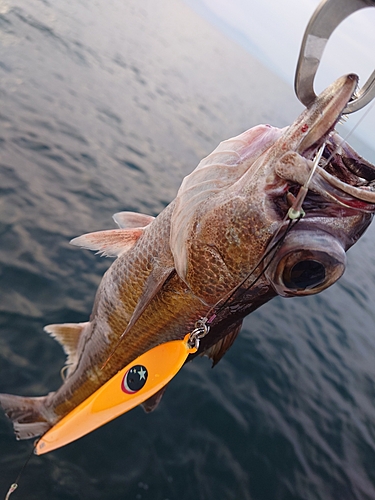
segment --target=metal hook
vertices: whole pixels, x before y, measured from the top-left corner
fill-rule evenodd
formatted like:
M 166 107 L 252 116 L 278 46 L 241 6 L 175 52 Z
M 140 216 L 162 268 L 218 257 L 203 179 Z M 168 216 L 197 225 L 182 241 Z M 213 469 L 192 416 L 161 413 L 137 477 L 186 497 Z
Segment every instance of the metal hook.
M 325 47 L 328 40 L 335 28 L 346 18 L 356 11 L 366 7 L 375 7 L 375 0 L 323 0 L 315 11 L 306 28 L 300 52 L 296 70 L 295 81 L 295 91 L 298 98 L 305 106 L 309 106 L 316 98 L 313 86 L 314 79 Z M 373 71 L 369 78 L 360 90 L 356 92 L 356 95 L 349 103 L 342 113 L 347 114 L 357 111 L 367 105 L 375 96 L 375 71 Z

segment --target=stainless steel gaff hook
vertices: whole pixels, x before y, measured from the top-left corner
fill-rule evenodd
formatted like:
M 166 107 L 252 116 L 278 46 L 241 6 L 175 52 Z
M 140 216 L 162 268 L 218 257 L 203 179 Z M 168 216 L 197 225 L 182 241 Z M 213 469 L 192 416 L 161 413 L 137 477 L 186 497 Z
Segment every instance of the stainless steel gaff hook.
M 323 52 L 327 42 L 332 33 L 339 24 L 346 18 L 356 11 L 368 7 L 375 7 L 375 0 L 323 0 L 318 7 L 312 16 L 306 28 L 302 43 L 296 70 L 295 81 L 295 91 L 298 98 L 304 106 L 308 106 L 314 101 L 316 97 L 313 86 L 315 76 L 320 63 Z M 357 91 L 355 96 L 348 104 L 342 114 L 348 114 L 357 111 L 367 105 L 375 96 L 375 72 L 374 70 L 364 85 Z

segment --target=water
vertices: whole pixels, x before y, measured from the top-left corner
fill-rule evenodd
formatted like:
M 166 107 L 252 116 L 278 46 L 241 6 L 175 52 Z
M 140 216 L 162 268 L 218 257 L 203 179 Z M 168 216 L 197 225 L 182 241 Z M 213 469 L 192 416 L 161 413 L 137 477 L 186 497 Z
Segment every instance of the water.
M 44 324 L 87 320 L 96 288 L 110 261 L 70 246 L 68 240 L 85 232 L 114 227 L 110 215 L 121 210 L 133 210 L 157 215 L 174 197 L 182 178 L 221 141 L 259 123 L 287 126 L 301 111 L 291 89 L 254 59 L 176 0 L 143 1 L 95 1 L 1 0 L 0 5 L 0 73 L 1 77 L 0 140 L 0 391 L 26 395 L 41 395 L 59 387 L 64 355 L 58 344 L 41 331 Z M 272 301 L 248 318 L 237 342 L 213 371 L 205 358 L 189 363 L 171 383 L 158 410 L 148 415 L 138 408 L 71 445 L 41 457 L 33 457 L 12 499 L 202 500 L 262 500 L 371 499 L 375 497 L 375 384 L 374 279 L 375 275 L 374 232 L 372 228 L 348 254 L 348 270 L 338 284 L 316 297 Z M 0 497 L 4 497 L 30 451 L 31 442 L 15 442 L 9 421 L 0 415 Z

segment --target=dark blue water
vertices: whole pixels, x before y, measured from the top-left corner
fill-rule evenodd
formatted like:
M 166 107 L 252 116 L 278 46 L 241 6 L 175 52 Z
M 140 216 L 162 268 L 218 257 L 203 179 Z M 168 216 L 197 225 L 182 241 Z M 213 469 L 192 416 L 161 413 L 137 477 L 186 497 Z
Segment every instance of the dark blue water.
M 59 345 L 42 331 L 43 324 L 84 321 L 89 317 L 95 289 L 110 262 L 68 245 L 70 239 L 85 232 L 114 227 L 111 214 L 125 209 L 157 215 L 174 197 L 182 178 L 221 141 L 259 123 L 287 126 L 301 110 L 291 89 L 240 48 L 209 26 L 178 0 L 104 1 L 1 0 L 0 5 L 0 373 L 0 391 L 26 395 L 41 395 L 59 387 L 64 355 Z M 13 498 L 64 500 L 82 499 L 135 500 L 282 500 L 375 499 L 375 283 L 374 228 L 348 254 L 348 271 L 336 286 L 315 297 L 296 299 L 276 299 L 249 317 L 235 345 L 213 371 L 207 359 L 198 359 L 186 366 L 171 383 L 158 410 L 148 416 L 138 408 L 71 445 L 41 457 L 33 457 Z M 4 497 L 31 449 L 31 442 L 16 442 L 8 419 L 0 415 L 0 497 Z

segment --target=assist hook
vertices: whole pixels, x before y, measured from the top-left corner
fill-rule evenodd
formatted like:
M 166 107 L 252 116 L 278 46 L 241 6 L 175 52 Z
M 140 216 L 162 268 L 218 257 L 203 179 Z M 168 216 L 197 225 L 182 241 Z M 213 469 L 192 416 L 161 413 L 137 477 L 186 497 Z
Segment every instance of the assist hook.
M 298 98 L 304 106 L 308 106 L 314 101 L 316 97 L 313 86 L 315 75 L 319 66 L 324 49 L 329 38 L 337 26 L 346 18 L 356 11 L 368 7 L 375 7 L 375 0 L 323 0 L 319 5 L 312 16 L 306 28 L 302 43 L 296 70 L 295 81 L 295 91 Z M 375 96 L 375 72 L 374 70 L 366 82 L 344 109 L 343 114 L 349 114 L 359 110 L 368 104 Z

